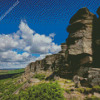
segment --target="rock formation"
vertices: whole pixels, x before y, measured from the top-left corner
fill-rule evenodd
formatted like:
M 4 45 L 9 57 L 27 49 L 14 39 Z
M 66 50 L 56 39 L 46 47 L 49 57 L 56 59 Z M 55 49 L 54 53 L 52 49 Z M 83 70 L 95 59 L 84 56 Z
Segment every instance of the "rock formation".
M 100 68 L 89 68 L 89 72 L 88 70 L 89 76 L 88 74 L 89 83 L 92 85 L 90 86 L 100 85 Z
M 65 43 L 61 43 L 61 48 L 62 50 L 58 53 L 61 53 L 65 58 L 65 53 L 67 48 L 67 44 Z
M 91 13 L 87 10 L 89 9 L 83 8 L 81 9 L 74 15 L 70 21 L 70 24 L 72 24 L 68 26 L 67 31 L 69 32 L 69 36 L 67 40 L 67 44 L 69 49 L 67 50 L 69 50 L 69 54 L 72 55 L 76 55 L 84 53 L 91 55 L 92 55 L 92 30 L 93 18 L 94 14 Z M 80 19 L 76 19 L 76 16 L 80 17 L 78 18 Z M 83 12 L 85 13 L 82 13 Z
M 71 25 L 68 26 L 67 31 L 69 32 L 69 36 L 67 40 L 66 40 L 68 48 L 69 55 L 68 58 L 69 62 L 70 60 L 71 66 L 76 70 L 74 70 L 76 75 L 77 73 L 80 76 L 84 77 L 84 71 L 88 71 L 88 67 L 94 67 L 92 66 L 93 60 L 92 61 L 93 57 L 92 58 L 93 54 L 92 43 L 92 38 L 93 26 L 92 28 L 93 23 L 93 19 L 95 16 L 94 14 L 90 13 L 88 9 L 87 8 L 83 8 L 81 9 L 71 18 L 70 23 Z M 77 68 L 81 68 L 79 70 L 81 71 L 77 71 Z M 85 70 L 84 68 L 85 66 Z
M 25 73 L 35 72 L 42 70 L 54 70 L 58 68 L 58 72 L 59 76 L 67 78 L 71 78 L 76 75 L 77 75 L 84 78 L 88 78 L 88 80 L 86 81 L 90 82 L 89 78 L 91 75 L 93 76 L 91 73 L 92 73 L 90 69 L 92 68 L 97 67 L 99 68 L 100 64 L 100 42 L 99 33 L 100 31 L 99 26 L 100 22 L 100 18 L 97 18 L 95 14 L 91 13 L 86 7 L 79 9 L 77 13 L 70 19 L 70 24 L 67 28 L 68 33 L 69 31 L 69 36 L 66 40 L 66 43 L 62 43 L 61 45 L 61 49 L 62 49 L 59 53 L 51 55 L 47 55 L 44 59 L 40 60 L 38 60 L 35 62 L 30 63 L 25 69 Z M 92 86 L 96 85 L 100 85 L 100 84 L 96 83 L 95 85 L 93 82 L 94 78 L 92 76 L 91 80 L 92 82 Z M 99 11 L 100 9 L 100 7 L 97 12 L 98 14 L 99 15 L 100 15 Z M 98 73 L 97 69 L 95 72 L 95 73 L 97 72 Z M 95 77 L 96 78 L 97 78 L 96 74 Z M 90 70 L 90 72 L 88 71 Z
M 26 73 L 38 71 L 42 69 L 46 69 L 44 68 L 50 69 L 48 70 L 55 69 L 56 68 L 61 58 L 65 58 L 65 52 L 67 48 L 67 44 L 66 43 L 62 43 L 61 46 L 62 49 L 59 53 L 51 55 L 47 55 L 45 58 L 41 60 L 37 60 L 36 62 L 32 62 L 28 65 L 27 66 L 25 69 L 25 71 Z

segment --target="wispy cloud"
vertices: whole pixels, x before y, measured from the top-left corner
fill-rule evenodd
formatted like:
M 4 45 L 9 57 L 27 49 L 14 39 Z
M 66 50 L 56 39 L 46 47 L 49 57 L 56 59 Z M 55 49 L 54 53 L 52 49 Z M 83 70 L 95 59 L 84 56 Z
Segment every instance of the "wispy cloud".
M 18 6 L 19 1 L 17 0 L 5 13 L 0 17 L 0 21 L 13 9 L 17 4 Z

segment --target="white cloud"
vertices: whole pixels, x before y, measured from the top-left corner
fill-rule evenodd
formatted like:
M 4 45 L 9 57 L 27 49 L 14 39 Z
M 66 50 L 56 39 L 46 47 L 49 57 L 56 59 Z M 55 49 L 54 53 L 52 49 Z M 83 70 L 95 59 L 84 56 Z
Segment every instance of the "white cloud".
M 31 60 L 35 61 L 36 57 L 30 55 L 29 53 L 25 52 L 21 54 L 17 54 L 17 52 L 13 51 L 8 50 L 10 51 L 0 53 L 0 68 L 10 67 L 11 69 L 11 67 L 15 68 L 13 67 L 17 68 L 26 67 L 26 65 L 27 65 L 31 62 L 33 61 Z
M 4 65 L 8 64 L 11 65 L 9 64 L 15 65 L 15 66 L 19 64 L 19 65 L 21 64 L 22 66 L 26 64 L 28 64 L 33 61 L 40 59 L 42 59 L 47 55 L 51 53 L 51 54 L 54 53 L 58 53 L 61 49 L 60 45 L 58 45 L 54 43 L 52 38 L 54 38 L 55 34 L 53 33 L 49 34 L 49 36 L 43 35 L 45 34 L 41 35 L 38 33 L 37 33 L 29 27 L 25 21 L 21 20 L 21 23 L 19 25 L 19 30 L 17 32 L 10 34 L 6 35 L 4 34 L 0 35 L 0 59 L 1 63 L 0 61 L 0 66 L 4 64 Z M 40 57 L 37 58 L 32 56 L 32 54 L 33 54 L 36 53 L 40 54 Z M 24 51 L 24 53 L 20 54 L 18 54 L 17 51 L 22 51 Z M 16 52 L 12 50 L 15 49 L 17 50 Z M 4 63 L 7 62 L 6 64 Z M 25 65 L 24 67 L 26 67 Z
M 15 62 L 19 61 L 22 62 L 27 60 L 25 59 L 30 60 L 29 57 L 30 54 L 26 52 L 22 53 L 22 55 L 20 54 L 16 54 L 18 53 L 14 51 L 10 51 L 10 50 L 6 52 L 1 52 L 0 55 L 0 60 L 3 62 L 9 62 L 7 61 Z
M 18 47 L 18 42 L 12 39 L 14 38 L 10 37 L 10 35 L 8 35 L 2 34 L 4 35 L 0 35 L 0 51 L 5 51 L 10 50 L 16 47 L 17 45 Z
M 26 65 L 27 67 L 27 63 L 23 63 L 15 62 L 9 63 L 11 62 L 0 62 L 0 69 L 9 68 L 25 68 Z
M 38 58 L 37 56 L 36 60 L 40 60 L 45 58 L 46 55 L 51 55 L 51 53 L 47 53 L 49 54 L 41 54 Z
M 41 35 L 37 33 L 28 27 L 28 25 L 22 21 L 21 22 L 19 26 L 20 32 L 21 33 L 19 33 L 22 38 L 22 39 L 26 44 L 26 48 L 25 46 L 24 50 L 30 53 L 34 53 L 43 54 L 48 53 L 51 47 L 51 45 L 53 42 L 52 43 L 53 39 L 51 38 L 55 36 L 54 32 L 53 34 L 52 32 L 49 36 Z M 54 53 L 53 51 L 52 53 Z M 57 48 L 57 45 L 56 46 Z M 56 50 L 55 51 L 56 53 Z
M 48 37 L 50 37 L 54 38 L 55 34 L 56 33 L 52 33 L 48 35 L 50 36 Z
M 60 45 L 58 46 L 57 44 L 53 43 L 51 45 L 50 52 L 55 53 L 59 53 L 57 52 L 61 51 L 61 46 Z
M 41 54 L 44 53 L 48 53 L 50 48 L 50 45 L 52 41 L 52 39 L 44 35 L 41 35 L 37 33 L 36 34 L 31 37 L 33 37 L 31 41 L 33 42 L 29 44 L 31 44 L 31 45 L 26 47 L 25 50 L 26 50 L 31 53 L 37 53 Z M 27 44 L 28 44 L 28 43 L 27 42 Z
M 26 24 L 22 19 L 21 22 L 19 26 L 20 31 L 23 33 L 24 33 L 23 39 L 24 38 L 28 38 L 24 36 L 27 35 L 25 36 L 30 35 L 31 35 L 35 32 L 31 29 L 30 29 L 28 25 L 27 26 L 27 22 Z
M 29 53 L 25 52 L 21 55 L 24 57 L 28 57 L 29 55 Z
M 18 35 L 19 33 L 22 39 L 26 44 L 25 48 L 23 49 L 26 51 L 30 53 L 34 53 L 43 54 L 49 53 L 49 50 L 51 50 L 51 54 L 52 53 L 56 53 L 60 51 L 60 46 L 56 45 L 58 44 L 54 45 L 51 44 L 55 44 L 53 41 L 52 43 L 53 39 L 51 38 L 55 36 L 54 32 L 53 34 L 52 32 L 49 36 L 41 35 L 35 32 L 34 30 L 30 29 L 28 25 L 23 21 L 22 20 L 19 26 L 20 31 L 18 31 Z M 53 49 L 52 51 L 51 49 L 51 47 Z

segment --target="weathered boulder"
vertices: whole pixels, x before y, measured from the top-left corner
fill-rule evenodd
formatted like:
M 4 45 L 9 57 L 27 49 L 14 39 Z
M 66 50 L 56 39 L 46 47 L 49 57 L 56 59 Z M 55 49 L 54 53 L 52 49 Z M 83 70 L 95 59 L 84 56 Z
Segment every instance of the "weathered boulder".
M 73 80 L 75 84 L 75 88 L 79 88 L 80 87 L 80 83 L 79 78 L 81 78 L 77 75 L 76 74 L 73 78 Z
M 100 68 L 89 68 L 88 75 L 89 84 L 92 86 L 94 86 L 99 85 L 100 87 Z
M 40 80 L 35 78 L 31 78 L 27 81 L 30 83 L 36 83 L 40 82 Z
M 14 93 L 13 91 L 12 95 L 17 94 L 18 94 L 20 90 L 22 87 L 18 88 Z
M 22 87 L 23 91 L 24 90 L 29 87 L 30 87 L 30 85 L 27 81 Z
M 21 82 L 24 82 L 28 80 L 24 77 L 22 77 L 21 80 Z
M 19 85 L 21 83 L 21 79 L 18 79 L 17 82 Z
M 27 81 L 25 84 L 24 84 L 14 92 L 13 91 L 12 95 L 17 94 L 19 93 L 20 89 L 26 90 L 25 89 L 31 86 L 30 85 Z
M 56 75 L 54 75 L 54 80 L 59 80 L 60 77 Z
M 27 80 L 35 75 L 35 73 L 31 72 L 26 74 L 21 75 L 20 82 L 24 82 L 27 81 Z
M 92 21 L 93 17 L 93 15 L 95 15 L 90 12 L 89 11 L 86 7 L 82 7 L 84 8 L 79 9 L 77 13 L 71 18 L 70 23 L 71 24 L 79 19 L 81 20 L 82 19 L 91 19 Z M 89 16 L 88 17 L 88 15 L 89 15 Z
M 98 97 L 99 99 L 100 97 L 100 93 L 94 92 L 94 96 Z
M 80 54 L 83 53 L 87 53 L 91 55 L 92 55 L 92 34 L 93 28 L 92 26 L 93 22 L 93 18 L 95 15 L 89 12 L 90 11 L 86 8 L 84 8 L 80 9 L 70 20 L 70 24 L 72 24 L 68 26 L 67 31 L 69 32 L 69 36 L 67 40 L 66 40 L 68 47 L 69 54 L 74 55 Z M 82 12 L 83 10 L 83 14 Z
M 73 78 L 73 82 L 75 83 L 75 88 L 79 88 L 80 86 L 89 87 L 89 83 L 88 78 L 84 78 L 77 75 L 76 74 Z
M 75 35 L 69 35 L 69 39 L 65 40 L 68 42 L 68 46 L 69 50 L 68 48 L 69 54 L 74 55 L 80 54 L 83 53 L 87 53 L 91 55 L 92 55 L 92 28 L 91 27 L 87 27 L 84 31 L 83 29 L 82 35 L 77 35 L 78 34 Z M 79 34 L 81 33 L 79 31 L 79 33 L 77 32 Z M 91 35 L 88 35 L 89 34 Z

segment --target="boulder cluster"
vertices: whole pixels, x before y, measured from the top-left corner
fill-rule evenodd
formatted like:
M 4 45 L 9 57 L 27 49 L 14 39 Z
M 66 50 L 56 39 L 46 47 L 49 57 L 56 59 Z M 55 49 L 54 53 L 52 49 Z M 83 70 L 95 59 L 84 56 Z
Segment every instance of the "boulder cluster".
M 80 77 L 79 81 L 84 81 L 89 84 L 86 85 L 96 86 L 94 85 L 100 85 L 99 83 L 100 83 L 99 81 L 97 82 L 93 82 L 95 81 L 100 80 L 100 68 L 100 38 L 99 33 L 100 31 L 99 26 L 100 22 L 100 18 L 97 18 L 95 14 L 91 13 L 86 7 L 83 8 L 79 9 L 75 15 L 70 19 L 70 25 L 66 28 L 67 32 L 69 32 L 69 36 L 66 40 L 66 42 L 61 44 L 61 49 L 62 49 L 59 53 L 51 55 L 47 55 L 44 59 L 40 60 L 38 60 L 35 62 L 30 63 L 25 69 L 25 73 L 36 72 L 43 70 L 48 70 L 53 71 L 57 70 L 60 77 L 68 78 L 72 78 L 76 75 Z M 99 10 L 100 12 L 100 8 L 98 8 L 97 13 L 99 15 L 100 15 Z M 86 80 L 84 79 L 87 78 Z M 58 67 L 58 71 L 57 69 Z M 96 69 L 93 69 L 94 68 Z M 95 74 L 92 74 L 93 73 Z

